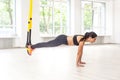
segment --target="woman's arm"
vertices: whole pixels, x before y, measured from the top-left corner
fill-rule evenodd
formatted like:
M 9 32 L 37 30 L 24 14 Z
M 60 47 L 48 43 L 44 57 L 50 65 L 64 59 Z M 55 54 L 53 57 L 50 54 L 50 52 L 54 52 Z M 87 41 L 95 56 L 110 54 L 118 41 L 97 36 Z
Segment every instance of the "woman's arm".
M 77 55 L 76 60 L 76 65 L 79 66 L 80 64 L 84 64 L 85 63 L 81 61 L 83 51 L 84 41 L 83 41 L 79 43 Z

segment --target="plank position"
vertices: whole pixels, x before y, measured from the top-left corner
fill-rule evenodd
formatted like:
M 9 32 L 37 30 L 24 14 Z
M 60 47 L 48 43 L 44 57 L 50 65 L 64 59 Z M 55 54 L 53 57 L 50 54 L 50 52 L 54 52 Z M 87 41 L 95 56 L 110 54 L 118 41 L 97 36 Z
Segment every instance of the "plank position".
M 78 46 L 78 48 L 76 60 L 76 65 L 79 66 L 82 64 L 84 64 L 86 63 L 81 61 L 83 50 L 83 49 L 85 42 L 89 42 L 92 43 L 96 41 L 97 35 L 95 32 L 87 32 L 83 35 L 76 35 L 72 36 L 62 35 L 57 36 L 56 38 L 52 40 L 47 42 L 43 42 L 32 45 L 28 45 L 27 48 L 28 46 L 28 50 L 27 51 L 29 55 L 32 55 L 32 51 L 37 48 L 48 47 L 53 47 L 58 46 L 64 44 L 64 45 L 68 45 L 69 46 L 74 45 Z

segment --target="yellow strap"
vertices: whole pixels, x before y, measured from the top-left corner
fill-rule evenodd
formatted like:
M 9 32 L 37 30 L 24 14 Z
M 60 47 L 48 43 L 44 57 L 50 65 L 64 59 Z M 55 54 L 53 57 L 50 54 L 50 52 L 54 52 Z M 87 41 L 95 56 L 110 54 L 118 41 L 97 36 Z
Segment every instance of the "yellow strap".
M 31 30 L 32 26 L 32 5 L 33 1 L 31 0 L 30 0 L 29 11 L 28 24 L 28 32 Z

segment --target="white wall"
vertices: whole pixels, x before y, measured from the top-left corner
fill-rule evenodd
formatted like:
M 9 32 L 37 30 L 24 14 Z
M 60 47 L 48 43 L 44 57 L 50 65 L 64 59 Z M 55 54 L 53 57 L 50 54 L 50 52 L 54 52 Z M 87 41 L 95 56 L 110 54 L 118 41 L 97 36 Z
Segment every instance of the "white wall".
M 114 0 L 106 0 L 106 36 L 103 37 L 103 42 L 101 43 L 113 43 L 113 31 L 114 33 L 113 27 L 113 23 L 114 19 L 113 21 L 114 17 L 114 11 L 113 13 L 114 7 Z
M 114 30 L 113 28 L 114 32 L 113 34 L 114 36 L 114 42 L 116 43 L 120 43 L 120 0 L 115 0 L 114 3 Z
M 80 34 L 81 32 L 81 26 L 80 21 L 81 23 L 80 18 L 81 20 L 80 13 L 80 0 L 71 0 L 71 11 L 70 9 L 71 13 L 71 23 L 70 21 L 71 25 L 70 23 L 71 27 L 70 25 L 71 29 L 71 35 L 74 34 L 72 35 L 76 34 Z

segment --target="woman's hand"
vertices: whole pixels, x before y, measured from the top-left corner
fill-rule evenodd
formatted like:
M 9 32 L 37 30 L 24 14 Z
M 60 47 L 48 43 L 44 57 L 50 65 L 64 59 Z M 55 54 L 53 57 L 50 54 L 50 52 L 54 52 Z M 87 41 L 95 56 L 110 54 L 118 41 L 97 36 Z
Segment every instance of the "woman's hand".
M 84 62 L 80 61 L 79 64 L 87 64 Z
M 78 67 L 84 67 L 83 63 L 84 64 L 86 63 L 84 62 L 80 63 L 82 62 L 80 62 L 75 65 Z

